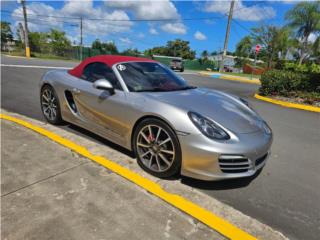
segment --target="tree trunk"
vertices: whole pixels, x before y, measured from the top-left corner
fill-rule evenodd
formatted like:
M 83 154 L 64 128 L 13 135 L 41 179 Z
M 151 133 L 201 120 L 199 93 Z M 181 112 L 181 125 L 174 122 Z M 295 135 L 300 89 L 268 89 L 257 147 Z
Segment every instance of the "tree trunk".
M 308 40 L 308 36 L 305 36 L 304 38 L 303 45 L 301 51 L 301 53 L 299 61 L 299 65 L 301 65 L 305 57 L 306 50 L 307 48 Z

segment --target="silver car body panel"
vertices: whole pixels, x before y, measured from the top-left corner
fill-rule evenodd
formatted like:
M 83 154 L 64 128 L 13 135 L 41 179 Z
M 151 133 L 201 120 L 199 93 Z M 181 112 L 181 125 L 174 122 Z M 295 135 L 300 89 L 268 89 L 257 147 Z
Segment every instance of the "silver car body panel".
M 182 165 L 181 174 L 204 180 L 215 180 L 251 176 L 265 164 L 266 158 L 256 166 L 255 161 L 269 153 L 272 141 L 272 134 L 266 134 L 262 126 L 263 121 L 260 116 L 236 97 L 218 91 L 201 88 L 180 91 L 162 92 L 129 92 L 115 65 L 112 67 L 124 91 L 116 89 L 113 95 L 106 91 L 94 88 L 92 83 L 73 76 L 64 70 L 55 70 L 47 72 L 43 77 L 40 83 L 40 88 L 45 84 L 49 84 L 54 88 L 60 103 L 62 118 L 66 121 L 72 123 L 90 131 L 126 148 L 132 151 L 132 137 L 134 128 L 141 119 L 152 116 L 161 119 L 177 133 L 182 153 Z M 203 135 L 187 116 L 189 111 L 197 112 L 213 121 L 221 127 L 230 135 L 230 139 L 222 141 L 210 139 Z M 219 159 L 221 155 L 236 156 L 242 156 L 248 159 L 250 166 L 248 171 L 240 173 L 224 173 L 219 166 Z M 67 98 L 68 94 L 72 96 L 77 109 L 72 108 Z

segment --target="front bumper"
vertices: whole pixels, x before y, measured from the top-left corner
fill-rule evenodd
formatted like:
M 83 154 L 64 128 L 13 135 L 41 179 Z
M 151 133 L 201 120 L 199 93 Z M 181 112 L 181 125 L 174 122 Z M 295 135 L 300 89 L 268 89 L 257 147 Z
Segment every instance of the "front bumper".
M 208 138 L 201 134 L 179 135 L 179 139 L 182 152 L 182 162 L 181 175 L 203 180 L 219 180 L 236 178 L 249 177 L 253 175 L 264 166 L 269 155 L 272 142 L 272 136 L 259 131 L 257 132 L 246 134 L 237 134 L 237 140 L 228 140 L 223 142 L 219 141 L 215 141 Z M 242 159 L 240 163 L 237 163 L 238 159 Z M 225 167 L 229 167 L 230 170 L 226 169 Z M 242 161 L 247 160 L 247 163 Z M 232 161 L 229 163 L 225 161 L 227 161 Z

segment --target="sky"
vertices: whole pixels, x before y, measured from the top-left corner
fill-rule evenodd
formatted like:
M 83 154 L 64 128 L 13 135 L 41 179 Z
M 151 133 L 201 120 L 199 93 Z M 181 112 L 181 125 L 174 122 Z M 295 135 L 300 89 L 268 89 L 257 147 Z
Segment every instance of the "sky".
M 200 55 L 203 50 L 218 51 L 223 48 L 227 22 L 227 16 L 230 6 L 230 1 L 171 1 L 167 0 L 155 1 L 136 0 L 132 1 L 94 1 L 90 0 L 82 1 L 36 1 L 26 0 L 29 27 L 29 31 L 47 31 L 51 28 L 56 28 L 64 31 L 69 39 L 75 44 L 79 44 L 80 38 L 80 18 L 83 17 L 83 33 L 84 45 L 91 46 L 92 41 L 98 38 L 102 41 L 113 41 L 120 50 L 128 48 L 136 48 L 141 51 L 152 47 L 165 45 L 168 40 L 181 39 L 189 41 L 192 48 Z M 228 47 L 228 51 L 234 51 L 237 43 L 241 38 L 249 34 L 252 27 L 256 27 L 262 24 L 272 24 L 280 27 L 285 24 L 284 16 L 286 12 L 298 2 L 292 0 L 280 1 L 243 1 L 239 0 L 235 3 Z M 21 4 L 17 1 L 1 1 L 1 20 L 10 22 L 14 33 L 18 24 L 23 19 Z M 173 21 L 155 21 L 165 19 Z M 150 21 L 142 21 L 146 19 Z

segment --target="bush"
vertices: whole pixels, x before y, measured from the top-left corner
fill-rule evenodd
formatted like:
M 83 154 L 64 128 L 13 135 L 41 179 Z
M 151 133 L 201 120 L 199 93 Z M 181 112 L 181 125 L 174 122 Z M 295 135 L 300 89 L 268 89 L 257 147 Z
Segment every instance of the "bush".
M 320 73 L 320 65 L 318 64 L 313 63 L 311 64 L 300 64 L 289 62 L 282 64 L 282 68 L 276 68 L 278 69 L 282 69 L 284 70 L 297 72 L 304 73 Z
M 320 73 L 305 73 L 289 71 L 281 70 L 270 70 L 261 75 L 261 86 L 259 92 L 263 95 L 277 95 L 288 96 L 292 92 L 300 91 L 303 92 L 320 92 Z

